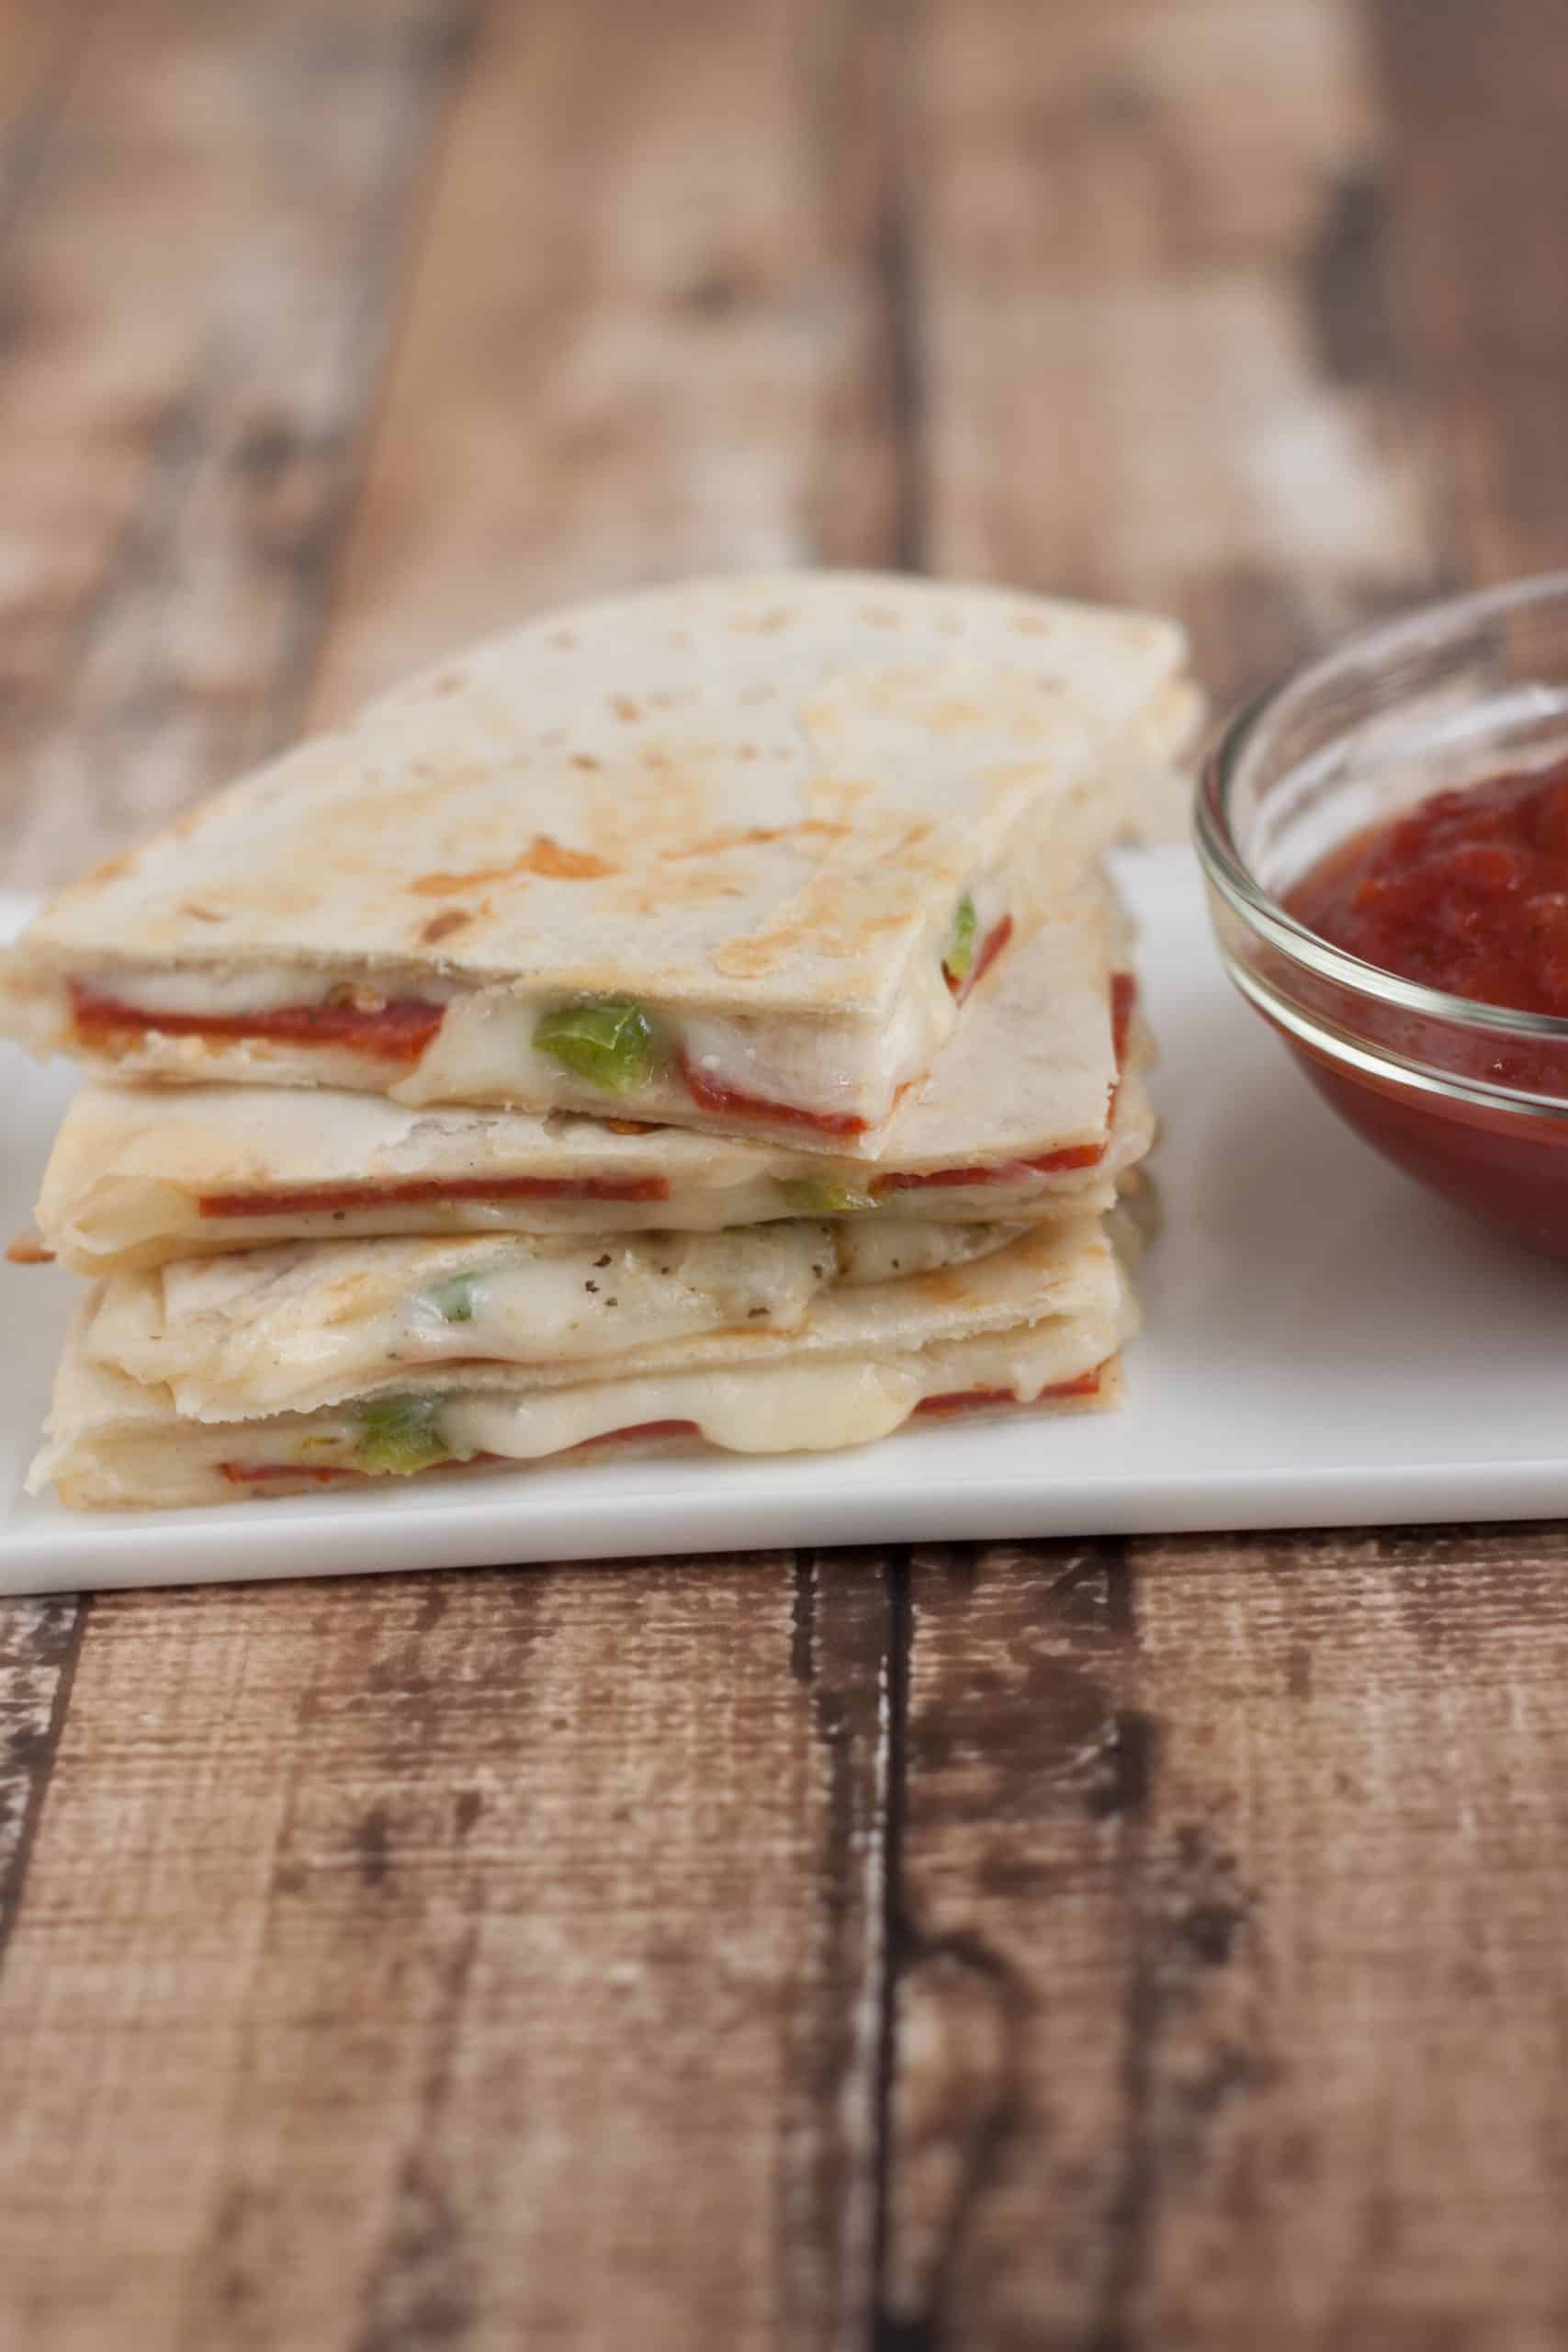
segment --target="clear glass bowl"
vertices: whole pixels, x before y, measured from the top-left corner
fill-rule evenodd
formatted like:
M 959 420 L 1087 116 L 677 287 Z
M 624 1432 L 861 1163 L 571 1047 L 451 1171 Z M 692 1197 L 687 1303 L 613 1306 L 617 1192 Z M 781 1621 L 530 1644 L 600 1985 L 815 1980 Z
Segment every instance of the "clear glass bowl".
M 1343 841 L 1438 790 L 1568 759 L 1568 571 L 1451 600 L 1364 631 L 1270 689 L 1234 716 L 1205 764 L 1197 808 L 1196 838 L 1222 958 L 1239 990 L 1287 1041 L 1320 1092 L 1358 1133 L 1419 1182 L 1534 1248 L 1568 1258 L 1568 1019 L 1491 1006 L 1404 980 L 1325 943 L 1289 914 L 1281 901 L 1312 865 Z

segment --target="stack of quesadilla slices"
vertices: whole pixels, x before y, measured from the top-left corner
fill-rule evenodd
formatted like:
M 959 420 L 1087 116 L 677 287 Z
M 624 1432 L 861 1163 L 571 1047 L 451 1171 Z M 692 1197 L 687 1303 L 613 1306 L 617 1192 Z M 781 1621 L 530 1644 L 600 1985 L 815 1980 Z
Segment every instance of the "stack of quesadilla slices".
M 1109 1219 L 1154 1136 L 1125 928 L 1100 869 L 1111 841 L 1168 822 L 1198 707 L 1179 632 L 1165 621 L 1004 594 L 861 574 L 717 579 L 551 616 L 444 663 L 223 794 L 56 899 L 0 967 L 0 1022 L 93 1071 L 62 1125 L 38 1208 L 41 1249 L 88 1278 L 35 1476 L 78 1507 L 194 1504 L 479 1465 L 698 1447 L 771 1453 L 858 1444 L 931 1415 L 1111 1405 L 1134 1306 Z

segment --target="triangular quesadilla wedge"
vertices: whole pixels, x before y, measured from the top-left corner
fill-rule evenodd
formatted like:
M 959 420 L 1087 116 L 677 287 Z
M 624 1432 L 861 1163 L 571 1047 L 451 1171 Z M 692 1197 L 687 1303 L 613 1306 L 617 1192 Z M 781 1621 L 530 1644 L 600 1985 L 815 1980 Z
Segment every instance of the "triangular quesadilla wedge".
M 1006 594 L 867 575 L 802 574 L 705 581 L 545 618 L 439 665 L 96 871 L 45 909 L 0 969 L 0 1017 L 44 1050 L 60 1046 L 128 1077 L 367 1089 L 402 1101 L 610 1114 L 786 1140 L 802 1149 L 874 1157 L 897 1102 L 925 1076 L 981 973 L 1077 885 L 1103 843 L 1135 821 L 1164 772 L 1160 742 L 1192 722 L 1182 633 L 1163 620 Z
M 1135 1322 L 1130 1292 L 1111 1243 L 1094 1221 L 1038 1229 L 967 1265 L 820 1295 L 793 1333 L 716 1333 L 648 1346 L 609 1368 L 581 1361 L 549 1367 L 452 1363 L 432 1367 L 416 1385 L 368 1386 L 354 1398 L 313 1410 L 200 1421 L 180 1415 L 168 1382 L 144 1383 L 102 1357 L 116 1351 L 112 1283 L 85 1305 L 60 1368 L 48 1442 L 28 1483 L 53 1483 L 66 1502 L 85 1509 L 199 1504 L 437 1471 L 457 1464 L 538 1461 L 587 1449 L 695 1443 L 748 1453 L 833 1449 L 884 1437 L 913 1417 L 1043 1403 L 1080 1408 L 1112 1403 L 1119 1393 L 1112 1360 Z
M 1148 1046 L 1132 1013 L 1123 928 L 1114 910 L 1098 901 L 1044 925 L 987 977 L 923 1091 L 899 1112 L 876 1164 L 829 1160 L 784 1147 L 575 1116 L 443 1110 L 417 1113 L 368 1094 L 283 1089 L 86 1087 L 63 1123 L 36 1212 L 45 1247 L 91 1276 L 292 1238 L 333 1239 L 380 1233 L 703 1231 L 802 1215 L 917 1214 L 924 1219 L 1024 1219 L 1110 1205 L 1117 1177 L 1149 1148 L 1153 1123 L 1140 1075 Z

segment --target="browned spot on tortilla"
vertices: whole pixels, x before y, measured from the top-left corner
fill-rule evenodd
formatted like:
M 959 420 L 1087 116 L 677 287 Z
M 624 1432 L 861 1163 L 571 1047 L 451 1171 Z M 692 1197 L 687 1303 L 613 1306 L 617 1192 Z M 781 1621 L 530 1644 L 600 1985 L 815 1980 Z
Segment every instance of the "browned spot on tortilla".
M 1029 615 L 1021 615 L 1015 617 L 1011 625 L 1016 633 L 1032 636 L 1042 636 L 1048 633 L 1048 624 L 1042 616 Z
M 536 836 L 525 850 L 509 864 L 460 873 L 435 872 L 418 877 L 408 886 L 412 894 L 425 897 L 443 897 L 515 879 L 527 873 L 553 879 L 574 880 L 600 878 L 615 873 L 615 867 L 592 854 L 561 846 L 547 835 Z
M 434 680 L 432 689 L 434 693 L 446 695 L 460 691 L 466 683 L 464 673 L 459 671 L 446 672 Z
M 598 772 L 603 764 L 601 761 L 592 755 L 579 752 L 571 755 L 570 763 L 574 767 L 586 772 Z
M 471 922 L 473 919 L 473 910 L 455 908 L 446 910 L 430 919 L 418 934 L 423 944 L 434 945 Z
M 738 846 L 767 844 L 783 840 L 796 839 L 825 842 L 845 836 L 852 829 L 846 825 L 823 820 L 805 820 L 792 825 L 770 828 L 761 826 L 719 831 L 688 846 L 661 853 L 666 861 L 677 861 L 721 854 Z
M 37 1227 L 30 1227 L 12 1239 L 6 1252 L 8 1261 L 18 1265 L 37 1265 L 53 1262 L 54 1254 L 47 1246 Z
M 720 944 L 710 952 L 713 967 L 731 978 L 755 978 L 777 968 L 792 954 L 804 946 L 820 957 L 840 960 L 860 957 L 874 933 L 905 929 L 912 917 L 905 894 L 897 894 L 890 906 L 883 877 L 888 873 L 936 865 L 918 854 L 933 829 L 924 821 L 883 828 L 852 865 L 838 865 L 825 859 L 763 926 Z
M 223 914 L 193 902 L 183 902 L 181 910 L 193 919 L 210 924 L 220 924 L 227 919 Z
M 624 722 L 632 723 L 640 719 L 642 713 L 640 707 L 635 701 L 624 695 L 613 697 L 611 707 L 616 718 Z
M 603 877 L 616 871 L 614 865 L 591 853 L 575 851 L 559 845 L 547 836 L 537 836 L 518 864 L 519 868 L 548 878 L 566 879 L 587 879 Z
M 574 649 L 581 641 L 576 632 L 569 628 L 561 628 L 551 632 L 546 641 L 552 647 L 562 650 Z
M 128 848 L 106 859 L 91 869 L 82 879 L 76 888 L 85 894 L 104 887 L 131 871 L 135 862 L 135 852 Z

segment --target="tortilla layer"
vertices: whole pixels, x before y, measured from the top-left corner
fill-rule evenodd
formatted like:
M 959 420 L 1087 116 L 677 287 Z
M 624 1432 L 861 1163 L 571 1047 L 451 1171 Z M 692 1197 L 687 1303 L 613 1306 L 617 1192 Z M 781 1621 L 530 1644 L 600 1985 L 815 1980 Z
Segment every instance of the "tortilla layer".
M 736 1348 L 732 1333 L 642 1351 L 610 1375 L 582 1379 L 581 1369 L 449 1365 L 418 1389 L 381 1393 L 313 1411 L 209 1422 L 181 1417 L 166 1384 L 145 1385 L 96 1358 L 93 1331 L 105 1306 L 101 1292 L 85 1305 L 60 1369 L 48 1442 L 29 1483 L 53 1482 L 65 1501 L 81 1508 L 134 1508 L 209 1502 L 320 1484 L 326 1476 L 421 1475 L 476 1458 L 539 1461 L 627 1431 L 749 1453 L 830 1449 L 887 1435 L 926 1405 L 1031 1403 L 1054 1389 L 1076 1406 L 1113 1401 L 1112 1378 L 1090 1390 L 1087 1380 L 1113 1359 L 1135 1321 L 1130 1291 L 1111 1244 L 1094 1224 L 1033 1235 L 966 1268 L 828 1296 L 807 1330 Z
M 874 1154 L 900 1092 L 919 1080 L 956 1025 L 976 925 L 982 944 L 1024 930 L 1157 790 L 1161 736 L 1191 725 L 1180 631 L 1146 617 L 927 582 L 829 574 L 705 582 L 541 620 L 442 665 L 372 705 L 347 730 L 310 742 L 55 899 L 6 959 L 11 1023 L 131 1077 L 363 1088 L 404 1099 L 604 1112 L 606 1084 L 627 1089 L 621 1109 L 862 1157 Z M 649 1036 L 607 1079 L 590 1055 L 558 1055 L 547 1024 L 604 999 L 631 1004 Z
M 1109 1204 L 1114 1176 L 1147 1149 L 1153 1128 L 1141 1079 L 1148 1041 L 1135 1023 L 1128 1041 L 1127 1080 L 1117 1094 L 1117 1035 L 1111 966 L 1125 955 L 1120 919 L 1100 901 L 1048 923 L 986 979 L 960 1034 L 941 1055 L 927 1086 L 896 1119 L 881 1159 L 869 1165 L 646 1124 L 452 1110 L 418 1114 L 367 1094 L 278 1089 L 87 1087 L 72 1105 L 58 1137 L 36 1214 L 47 1248 L 89 1276 L 284 1239 L 387 1233 L 705 1230 L 794 1216 L 890 1207 L 927 1218 L 1026 1218 Z

